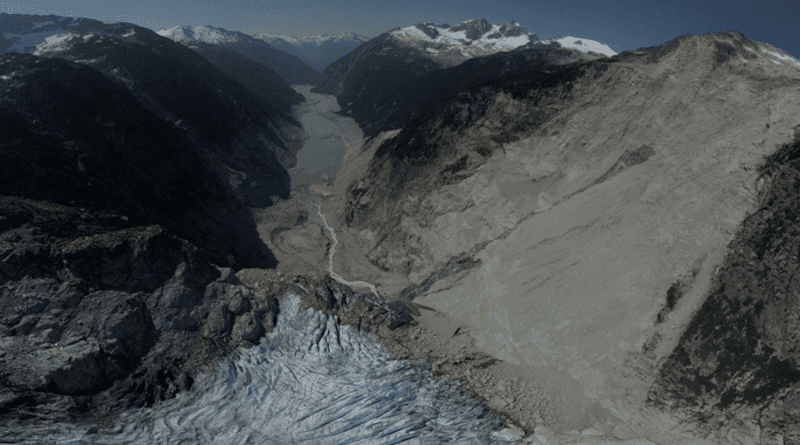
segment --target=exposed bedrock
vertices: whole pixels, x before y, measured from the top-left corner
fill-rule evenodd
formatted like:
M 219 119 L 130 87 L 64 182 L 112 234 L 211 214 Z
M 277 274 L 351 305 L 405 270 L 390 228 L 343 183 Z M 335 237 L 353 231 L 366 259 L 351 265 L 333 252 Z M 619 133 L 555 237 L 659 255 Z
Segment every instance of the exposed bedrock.
M 94 413 L 134 406 L 148 406 L 190 386 L 198 367 L 240 345 L 252 344 L 274 327 L 278 301 L 266 293 L 241 284 L 232 269 L 214 267 L 208 254 L 157 226 L 132 226 L 113 213 L 88 214 L 81 209 L 7 197 L 2 200 L 6 224 L 21 212 L 27 212 L 29 223 L 4 230 L 0 242 L 0 364 L 0 411 L 11 417 L 50 412 L 55 419 L 88 411 Z

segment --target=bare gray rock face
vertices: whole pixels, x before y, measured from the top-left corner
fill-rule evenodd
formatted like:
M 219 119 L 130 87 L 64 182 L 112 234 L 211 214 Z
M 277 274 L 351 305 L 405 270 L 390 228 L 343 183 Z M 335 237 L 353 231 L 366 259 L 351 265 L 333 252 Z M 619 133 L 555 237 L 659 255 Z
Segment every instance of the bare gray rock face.
M 132 406 L 145 406 L 189 388 L 197 366 L 241 344 L 251 344 L 273 327 L 278 308 L 273 298 L 241 284 L 229 268 L 216 269 L 202 251 L 156 226 L 137 226 L 66 239 L 42 232 L 44 218 L 51 224 L 58 218 L 44 212 L 37 221 L 40 227 L 6 231 L 1 242 L 3 283 L 0 287 L 0 390 L 8 399 L 6 415 L 13 417 L 41 410 L 32 394 L 50 393 L 86 399 L 72 404 L 87 407 L 55 409 L 54 419 L 79 415 L 82 410 L 94 413 Z M 51 205 L 50 210 L 68 212 L 71 208 Z M 80 222 L 99 222 L 93 218 L 86 218 Z M 87 228 L 72 227 L 79 232 Z

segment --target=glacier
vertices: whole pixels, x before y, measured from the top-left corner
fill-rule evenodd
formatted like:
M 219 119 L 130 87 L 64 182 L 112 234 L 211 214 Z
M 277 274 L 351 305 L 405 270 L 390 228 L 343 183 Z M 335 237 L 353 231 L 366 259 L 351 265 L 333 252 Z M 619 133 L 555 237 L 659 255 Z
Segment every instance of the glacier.
M 136 409 L 123 413 L 115 426 L 107 429 L 95 426 L 33 424 L 7 429 L 0 437 L 4 441 L 20 440 L 24 443 L 55 443 L 60 445 L 139 444 L 167 443 L 174 444 L 214 443 L 219 444 L 425 444 L 512 444 L 493 433 L 504 425 L 500 416 L 452 381 L 435 381 L 424 361 L 393 360 L 390 353 L 379 344 L 371 333 L 363 333 L 312 309 L 300 311 L 300 295 L 290 292 L 280 297 L 281 311 L 275 331 L 264 339 L 259 346 L 237 351 L 234 355 L 201 371 L 191 390 L 149 408 Z

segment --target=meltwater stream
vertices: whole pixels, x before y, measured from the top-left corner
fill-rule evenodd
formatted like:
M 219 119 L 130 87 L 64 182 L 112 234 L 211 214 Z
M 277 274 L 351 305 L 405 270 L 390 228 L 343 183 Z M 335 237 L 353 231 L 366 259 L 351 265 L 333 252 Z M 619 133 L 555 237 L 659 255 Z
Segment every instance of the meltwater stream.
M 275 331 L 258 346 L 239 352 L 236 356 L 203 370 L 190 390 L 150 408 L 133 410 L 122 415 L 121 422 L 111 430 L 83 431 L 69 425 L 28 430 L 35 443 L 84 444 L 346 444 L 508 444 L 490 435 L 501 426 L 501 419 L 478 400 L 463 392 L 455 383 L 435 382 L 425 366 L 416 367 L 406 360 L 396 360 L 369 334 L 336 323 L 336 319 L 312 310 L 300 311 L 300 297 L 294 292 L 281 296 L 281 310 Z

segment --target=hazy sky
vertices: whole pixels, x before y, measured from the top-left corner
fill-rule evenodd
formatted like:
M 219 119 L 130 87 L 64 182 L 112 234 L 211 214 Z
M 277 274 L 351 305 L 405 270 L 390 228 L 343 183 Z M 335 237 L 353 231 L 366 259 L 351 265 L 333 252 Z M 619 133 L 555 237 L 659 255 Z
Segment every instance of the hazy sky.
M 770 43 L 800 58 L 800 2 L 767 0 L 716 1 L 610 0 L 514 1 L 509 0 L 453 1 L 428 2 L 353 0 L 335 1 L 279 0 L 275 1 L 189 0 L 33 0 L 28 2 L 0 1 L 0 12 L 90 17 L 104 21 L 125 21 L 156 30 L 179 25 L 209 25 L 250 33 L 258 31 L 299 36 L 350 31 L 373 37 L 394 27 L 424 22 L 456 24 L 470 19 L 483 18 L 498 25 L 513 19 L 541 38 L 569 35 L 596 40 L 606 44 L 616 51 L 658 45 L 684 34 L 700 34 L 737 29 L 751 39 Z

